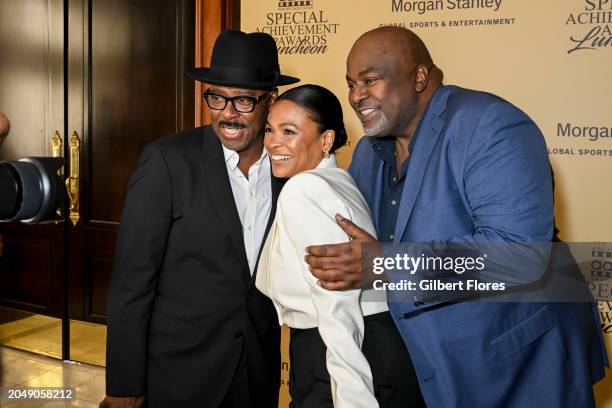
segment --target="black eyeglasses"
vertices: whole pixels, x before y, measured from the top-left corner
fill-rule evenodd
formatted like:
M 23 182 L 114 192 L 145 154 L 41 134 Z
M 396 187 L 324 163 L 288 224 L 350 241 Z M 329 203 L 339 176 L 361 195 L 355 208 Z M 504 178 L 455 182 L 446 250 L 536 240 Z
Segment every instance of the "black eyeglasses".
M 249 113 L 253 111 L 256 104 L 265 99 L 268 95 L 268 93 L 259 96 L 245 95 L 240 95 L 232 97 L 228 97 L 208 91 L 204 91 L 203 95 L 209 108 L 216 110 L 224 110 L 228 101 L 231 102 L 236 111 L 242 113 Z

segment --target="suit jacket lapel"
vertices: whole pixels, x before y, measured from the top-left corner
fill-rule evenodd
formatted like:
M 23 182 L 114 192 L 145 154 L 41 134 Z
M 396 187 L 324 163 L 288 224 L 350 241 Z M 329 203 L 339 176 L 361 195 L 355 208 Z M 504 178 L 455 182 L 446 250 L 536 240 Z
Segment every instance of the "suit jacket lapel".
M 227 226 L 230 237 L 240 258 L 245 268 L 244 277 L 248 283 L 250 275 L 244 241 L 242 227 L 232 191 L 221 144 L 211 127 L 204 128 L 204 141 L 203 180 L 205 180 L 216 207 L 220 215 Z
M 448 89 L 440 88 L 434 96 L 422 120 L 423 121 L 416 137 L 413 149 L 408 166 L 407 173 L 400 203 L 400 209 L 396 223 L 394 235 L 394 243 L 401 242 L 409 219 L 412 213 L 415 202 L 423 182 L 423 178 L 430 158 L 444 124 L 445 120 L 441 117 L 445 110 L 448 96 Z

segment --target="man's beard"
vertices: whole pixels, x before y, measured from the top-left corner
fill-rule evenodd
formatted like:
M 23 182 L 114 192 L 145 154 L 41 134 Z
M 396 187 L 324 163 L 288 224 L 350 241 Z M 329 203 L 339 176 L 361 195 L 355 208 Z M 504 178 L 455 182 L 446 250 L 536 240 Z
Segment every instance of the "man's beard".
M 388 129 L 389 125 L 389 122 L 385 114 L 381 110 L 379 119 L 369 127 L 367 129 L 362 126 L 365 136 L 377 136 L 381 137 L 383 136 L 387 136 Z

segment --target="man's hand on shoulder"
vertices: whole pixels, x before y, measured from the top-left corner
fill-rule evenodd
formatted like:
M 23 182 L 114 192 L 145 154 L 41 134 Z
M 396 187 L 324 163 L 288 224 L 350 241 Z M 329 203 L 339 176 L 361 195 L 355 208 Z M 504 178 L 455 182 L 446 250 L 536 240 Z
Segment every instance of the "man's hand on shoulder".
M 339 214 L 336 214 L 336 221 L 345 232 L 351 237 L 350 241 L 343 243 L 312 246 L 307 247 L 305 261 L 309 264 L 311 273 L 316 277 L 323 288 L 330 290 L 345 290 L 362 288 L 369 285 L 374 279 L 373 275 L 369 269 L 363 271 L 362 264 L 362 244 L 379 242 L 370 234 Z
M 99 408 L 139 408 L 143 407 L 145 398 L 144 396 L 134 397 L 114 397 L 106 395 L 103 401 L 99 403 Z

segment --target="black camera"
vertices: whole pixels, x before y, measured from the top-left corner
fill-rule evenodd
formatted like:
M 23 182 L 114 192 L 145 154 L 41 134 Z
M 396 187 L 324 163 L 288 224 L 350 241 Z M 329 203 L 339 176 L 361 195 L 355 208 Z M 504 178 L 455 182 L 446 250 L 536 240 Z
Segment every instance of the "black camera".
M 44 157 L 27 157 L 16 161 L 0 161 L 0 221 L 12 221 L 17 220 L 33 224 L 48 220 L 59 219 L 56 215 L 57 209 L 63 204 L 66 197 L 66 188 L 62 179 L 57 173 L 66 161 L 62 158 Z

